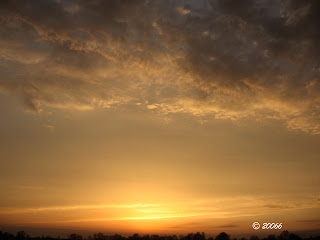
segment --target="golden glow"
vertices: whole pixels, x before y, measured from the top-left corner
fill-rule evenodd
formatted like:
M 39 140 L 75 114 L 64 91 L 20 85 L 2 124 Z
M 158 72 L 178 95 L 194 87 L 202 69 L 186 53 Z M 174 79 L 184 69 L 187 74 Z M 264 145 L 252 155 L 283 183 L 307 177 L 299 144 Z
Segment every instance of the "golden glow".
M 78 229 L 114 232 L 182 233 L 196 231 L 215 232 L 220 231 L 249 232 L 253 221 L 282 222 L 287 230 L 319 229 L 320 203 L 319 185 L 320 153 L 320 86 L 319 37 L 315 11 L 315 0 L 298 3 L 275 1 L 270 8 L 268 1 L 245 1 L 251 12 L 246 15 L 246 6 L 239 8 L 239 1 L 178 0 L 102 1 L 68 1 L 48 0 L 41 1 L 7 1 L 1 5 L 0 28 L 0 226 L 66 229 Z M 273 29 L 272 23 L 280 24 Z

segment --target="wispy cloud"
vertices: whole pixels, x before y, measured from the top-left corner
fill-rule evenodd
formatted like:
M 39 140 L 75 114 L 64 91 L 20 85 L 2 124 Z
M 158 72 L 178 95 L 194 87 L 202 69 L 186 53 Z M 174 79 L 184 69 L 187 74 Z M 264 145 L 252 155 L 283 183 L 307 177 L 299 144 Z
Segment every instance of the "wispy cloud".
M 21 214 L 26 214 L 30 216 L 38 216 L 34 219 L 28 219 L 28 223 L 76 223 L 114 221 L 133 221 L 171 219 L 181 219 L 185 218 L 196 219 L 230 219 L 242 217 L 247 217 L 260 216 L 268 214 L 285 212 L 316 208 L 318 206 L 314 203 L 314 199 L 297 199 L 289 201 L 279 200 L 266 197 L 262 198 L 256 197 L 245 197 L 237 196 L 239 197 L 214 199 L 205 199 L 197 202 L 191 201 L 162 204 L 115 204 L 93 205 L 81 205 L 59 206 L 28 208 L 0 208 L 0 214 L 4 215 L 17 216 Z M 60 212 L 59 215 L 51 217 L 53 212 Z M 232 224 L 224 226 L 217 227 L 237 227 Z M 108 211 L 99 211 L 99 215 L 95 210 L 102 210 L 104 209 Z M 68 218 L 62 217 L 68 214 Z M 45 216 L 50 216 L 50 220 Z
M 47 207 L 27 208 L 0 208 L 0 213 L 3 214 L 12 214 L 31 213 L 38 212 L 57 211 L 61 211 L 82 210 L 100 209 L 115 208 L 143 208 L 156 207 L 160 205 L 154 204 L 133 204 L 129 205 L 123 204 L 108 204 L 106 205 L 81 205 L 61 206 L 51 206 Z

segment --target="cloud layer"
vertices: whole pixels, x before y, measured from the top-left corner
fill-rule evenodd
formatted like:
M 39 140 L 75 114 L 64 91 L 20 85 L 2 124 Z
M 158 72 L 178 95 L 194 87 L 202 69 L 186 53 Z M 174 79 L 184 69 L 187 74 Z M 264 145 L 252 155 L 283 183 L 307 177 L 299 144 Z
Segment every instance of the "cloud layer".
M 47 107 L 83 110 L 128 106 L 169 114 L 184 113 L 202 117 L 237 120 L 244 119 L 275 119 L 283 121 L 290 129 L 303 131 L 314 134 L 320 134 L 320 63 L 319 59 L 320 49 L 319 14 L 320 4 L 317 0 L 303 1 L 296 0 L 284 1 L 261 1 L 197 0 L 159 1 L 146 0 L 72 1 L 34 1 L 1 1 L 0 36 L 0 92 L 19 97 L 30 111 L 39 111 Z

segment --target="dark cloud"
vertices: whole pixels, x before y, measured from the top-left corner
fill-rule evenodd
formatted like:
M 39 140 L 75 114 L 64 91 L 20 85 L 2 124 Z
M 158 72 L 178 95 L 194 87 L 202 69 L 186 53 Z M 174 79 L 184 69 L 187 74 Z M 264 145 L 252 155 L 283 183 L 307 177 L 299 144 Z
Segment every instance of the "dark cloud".
M 131 101 L 167 114 L 185 112 L 198 116 L 205 115 L 235 120 L 249 118 L 260 119 L 276 119 L 284 121 L 290 129 L 296 129 L 316 134 L 320 132 L 320 62 L 319 58 L 320 50 L 318 43 L 320 39 L 319 22 L 320 2 L 315 0 L 305 1 L 292 0 L 252 1 L 206 0 L 196 1 L 188 0 L 170 1 L 125 0 L 93 1 L 31 1 L 1 1 L 0 41 L 2 46 L 0 51 L 0 91 L 18 96 L 30 110 L 36 111 L 47 105 L 52 107 L 67 106 L 83 109 L 93 108 L 97 102 L 99 106 L 109 106 L 114 103 L 122 104 Z
M 259 1 L 230 1 L 210 1 L 211 8 L 204 10 L 199 14 L 193 13 L 193 8 L 185 23 L 177 27 L 180 31 L 185 41 L 185 57 L 181 65 L 184 70 L 191 73 L 200 87 L 204 89 L 207 93 L 205 98 L 210 102 L 214 101 L 216 105 L 225 110 L 235 110 L 247 116 L 246 110 L 257 115 L 262 108 L 265 114 L 269 104 L 274 106 L 271 113 L 261 115 L 265 117 L 290 119 L 288 124 L 292 128 L 299 128 L 303 125 L 307 125 L 308 131 L 318 132 L 315 122 L 320 119 L 309 117 L 318 115 L 319 107 L 319 84 L 320 78 L 318 53 L 319 31 L 317 25 L 319 13 L 319 2 L 315 1 L 298 2 L 294 1 L 273 1 L 269 2 Z M 215 96 L 219 96 L 223 99 L 216 101 Z
M 263 207 L 273 209 L 286 209 L 291 208 L 289 206 L 276 204 L 266 204 L 268 205 L 264 205 Z
M 236 225 L 228 224 L 230 225 L 223 225 L 217 227 L 219 228 L 235 228 L 240 226 Z

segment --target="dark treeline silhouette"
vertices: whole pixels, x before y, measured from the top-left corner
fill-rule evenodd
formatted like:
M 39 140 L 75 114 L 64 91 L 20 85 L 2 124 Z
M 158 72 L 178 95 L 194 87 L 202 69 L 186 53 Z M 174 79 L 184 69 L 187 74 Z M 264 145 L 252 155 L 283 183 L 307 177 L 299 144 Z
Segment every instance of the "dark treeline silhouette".
M 61 238 L 59 237 L 55 238 L 47 236 L 37 237 L 33 237 L 29 236 L 26 232 L 22 231 L 18 231 L 15 235 L 10 233 L 0 231 L 0 240 L 320 240 L 320 236 L 316 237 L 302 238 L 294 233 L 290 233 L 286 231 L 281 232 L 278 236 L 271 234 L 265 238 L 261 238 L 257 236 L 252 236 L 249 238 L 235 238 L 231 239 L 227 233 L 223 232 L 219 234 L 215 237 L 210 237 L 206 238 L 205 234 L 200 232 L 194 233 L 190 233 L 186 235 L 165 235 L 161 236 L 157 235 L 145 235 L 133 234 L 132 236 L 126 237 L 117 234 L 113 235 L 106 235 L 102 233 L 98 233 L 84 237 L 81 235 L 75 233 L 71 234 L 66 238 Z

